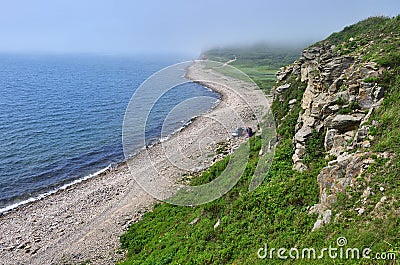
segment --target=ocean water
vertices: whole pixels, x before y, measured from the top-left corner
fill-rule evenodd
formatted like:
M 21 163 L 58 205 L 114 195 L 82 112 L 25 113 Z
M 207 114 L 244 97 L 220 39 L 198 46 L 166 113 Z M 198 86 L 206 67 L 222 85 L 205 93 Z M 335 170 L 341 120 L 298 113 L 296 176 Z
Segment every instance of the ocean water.
M 98 172 L 111 165 L 121 162 L 124 158 L 121 140 L 122 125 L 126 108 L 135 90 L 148 77 L 166 66 L 179 62 L 178 58 L 146 58 L 82 55 L 0 55 L 0 213 L 24 201 L 35 198 Z M 147 121 L 146 128 L 146 138 L 150 144 L 159 141 L 161 136 L 161 128 L 168 113 L 174 106 L 187 99 L 201 96 L 212 97 L 209 101 L 189 109 L 166 125 L 167 132 L 173 133 L 189 122 L 191 118 L 207 111 L 218 102 L 219 95 L 197 84 L 189 82 L 172 89 L 158 101 Z M 137 150 L 143 149 L 143 143 L 137 143 Z

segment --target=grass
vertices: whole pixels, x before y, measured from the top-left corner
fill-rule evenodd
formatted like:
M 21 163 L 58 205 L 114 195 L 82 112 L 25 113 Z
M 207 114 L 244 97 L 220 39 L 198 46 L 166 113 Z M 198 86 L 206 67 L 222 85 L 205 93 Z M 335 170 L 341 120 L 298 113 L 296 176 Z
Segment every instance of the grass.
M 268 93 L 270 89 L 277 81 L 275 74 L 279 69 L 281 67 L 289 64 L 295 61 L 300 55 L 301 51 L 301 47 L 280 47 L 263 44 L 260 44 L 249 47 L 234 47 L 219 49 L 212 49 L 203 53 L 203 57 L 212 60 L 220 62 L 226 62 L 235 58 L 236 56 L 236 60 L 230 64 L 247 74 L 259 87 Z
M 127 260 L 120 264 L 262 264 L 262 260 L 258 258 L 256 252 L 264 242 L 270 242 L 287 246 L 293 245 L 300 239 L 301 235 L 312 228 L 315 217 L 308 214 L 305 206 L 316 203 L 318 196 L 318 188 L 309 189 L 316 186 L 316 175 L 311 173 L 301 174 L 292 171 L 290 162 L 292 150 L 290 141 L 286 141 L 277 152 L 278 160 L 273 164 L 267 177 L 269 182 L 253 192 L 247 192 L 248 184 L 258 157 L 257 143 L 259 139 L 253 137 L 250 141 L 251 147 L 251 158 L 242 179 L 234 189 L 220 199 L 204 205 L 193 207 L 181 207 L 164 204 L 157 205 L 153 211 L 145 215 L 142 221 L 132 226 L 126 234 L 121 237 L 122 246 L 128 249 Z M 215 230 L 214 225 L 219 219 L 222 224 Z M 206 175 L 218 171 L 210 170 Z M 287 196 L 293 193 L 297 196 Z M 197 219 L 196 223 L 190 224 Z

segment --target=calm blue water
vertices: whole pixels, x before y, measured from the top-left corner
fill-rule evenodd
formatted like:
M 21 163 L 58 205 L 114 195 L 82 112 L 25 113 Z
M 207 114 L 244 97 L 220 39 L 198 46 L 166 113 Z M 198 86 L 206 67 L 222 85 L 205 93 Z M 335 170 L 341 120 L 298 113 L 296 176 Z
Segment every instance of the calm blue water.
M 154 59 L 102 56 L 54 56 L 0 55 L 0 209 L 28 198 L 55 189 L 60 186 L 93 173 L 111 164 L 120 162 L 124 159 L 121 142 L 121 133 L 124 114 L 132 94 L 141 83 L 152 74 L 166 66 L 179 61 L 175 58 Z M 149 118 L 146 131 L 150 143 L 159 139 L 161 127 L 168 111 L 183 100 L 196 96 L 211 96 L 218 99 L 217 94 L 197 84 L 187 83 L 171 90 L 158 102 L 154 112 Z M 203 104 L 184 113 L 173 122 L 168 129 L 172 132 L 177 130 L 192 117 L 210 109 L 216 100 L 207 104 Z

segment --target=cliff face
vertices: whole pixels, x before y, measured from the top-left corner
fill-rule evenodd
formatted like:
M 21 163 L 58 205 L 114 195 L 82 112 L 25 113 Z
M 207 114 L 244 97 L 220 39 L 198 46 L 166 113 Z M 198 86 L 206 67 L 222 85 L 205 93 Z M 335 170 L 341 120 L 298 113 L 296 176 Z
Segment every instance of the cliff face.
M 394 254 L 400 249 L 400 103 L 400 16 L 393 18 L 374 17 L 354 24 L 305 50 L 298 61 L 280 70 L 277 75 L 279 81 L 272 91 L 274 98 L 271 107 L 275 120 L 278 142 L 275 149 L 274 159 L 261 186 L 249 192 L 249 182 L 260 161 L 262 141 L 257 137 L 249 139 L 251 153 L 242 178 L 233 189 L 218 200 L 194 207 L 178 207 L 163 203 L 146 215 L 141 222 L 135 223 L 121 239 L 122 246 L 128 249 L 128 259 L 124 264 L 151 264 L 163 262 L 203 264 L 245 264 L 280 263 L 284 261 L 271 259 L 260 260 L 260 250 L 284 247 L 315 248 L 342 246 L 349 249 L 364 249 L 367 245 L 373 253 Z M 254 60 L 253 52 L 242 52 L 232 64 L 250 73 L 257 73 L 255 81 L 269 93 L 269 87 L 264 81 L 269 59 L 275 61 L 281 57 L 274 55 Z M 226 159 L 216 163 L 191 183 L 197 185 L 208 183 L 219 175 L 228 163 Z M 345 258 L 346 262 L 372 264 L 376 261 L 371 254 L 371 259 Z M 308 259 L 310 264 L 332 264 L 332 258 L 326 256 L 318 260 Z M 228 61 L 231 55 L 229 51 L 222 61 Z M 339 245 L 338 239 L 345 239 L 345 245 Z M 392 263 L 399 257 L 381 262 Z M 290 263 L 289 258 L 283 262 Z
M 301 102 L 301 110 L 297 120 L 293 142 L 294 153 L 292 157 L 294 170 L 305 172 L 308 168 L 304 162 L 310 138 L 320 137 L 323 142 L 324 154 L 329 162 L 319 173 L 318 182 L 320 193 L 319 203 L 310 208 L 310 213 L 318 213 L 319 217 L 315 224 L 314 229 L 321 227 L 325 223 L 329 223 L 331 219 L 331 206 L 337 199 L 337 194 L 353 183 L 374 161 L 369 150 L 373 136 L 369 136 L 369 129 L 378 122 L 370 119 L 375 109 L 379 107 L 383 99 L 384 91 L 376 82 L 382 75 L 385 69 L 374 62 L 367 61 L 362 59 L 362 54 L 340 55 L 336 50 L 336 46 L 328 42 L 324 42 L 304 50 L 300 59 L 293 64 L 283 68 L 276 74 L 280 85 L 273 90 L 274 100 L 282 100 L 282 93 L 288 89 L 300 89 L 292 86 L 292 80 L 300 81 L 306 85 Z M 377 154 L 377 157 L 389 156 L 389 153 Z M 295 103 L 296 99 L 291 99 L 289 103 Z M 361 215 L 363 211 L 361 207 L 359 211 Z M 351 38 L 349 42 L 355 41 Z

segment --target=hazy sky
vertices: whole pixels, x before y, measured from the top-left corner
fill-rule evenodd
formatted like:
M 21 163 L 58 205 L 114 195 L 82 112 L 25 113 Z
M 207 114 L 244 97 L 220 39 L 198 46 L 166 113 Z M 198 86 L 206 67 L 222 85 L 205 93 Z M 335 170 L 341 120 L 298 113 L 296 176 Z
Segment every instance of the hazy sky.
M 253 0 L 244 1 L 192 0 L 33 0 L 0 0 L 0 52 L 68 52 L 133 53 L 175 53 L 179 52 L 196 54 L 207 47 L 238 43 L 268 42 L 309 43 L 322 39 L 348 25 L 370 16 L 379 15 L 394 16 L 400 13 L 400 4 L 398 0 L 290 0 L 285 1 Z

